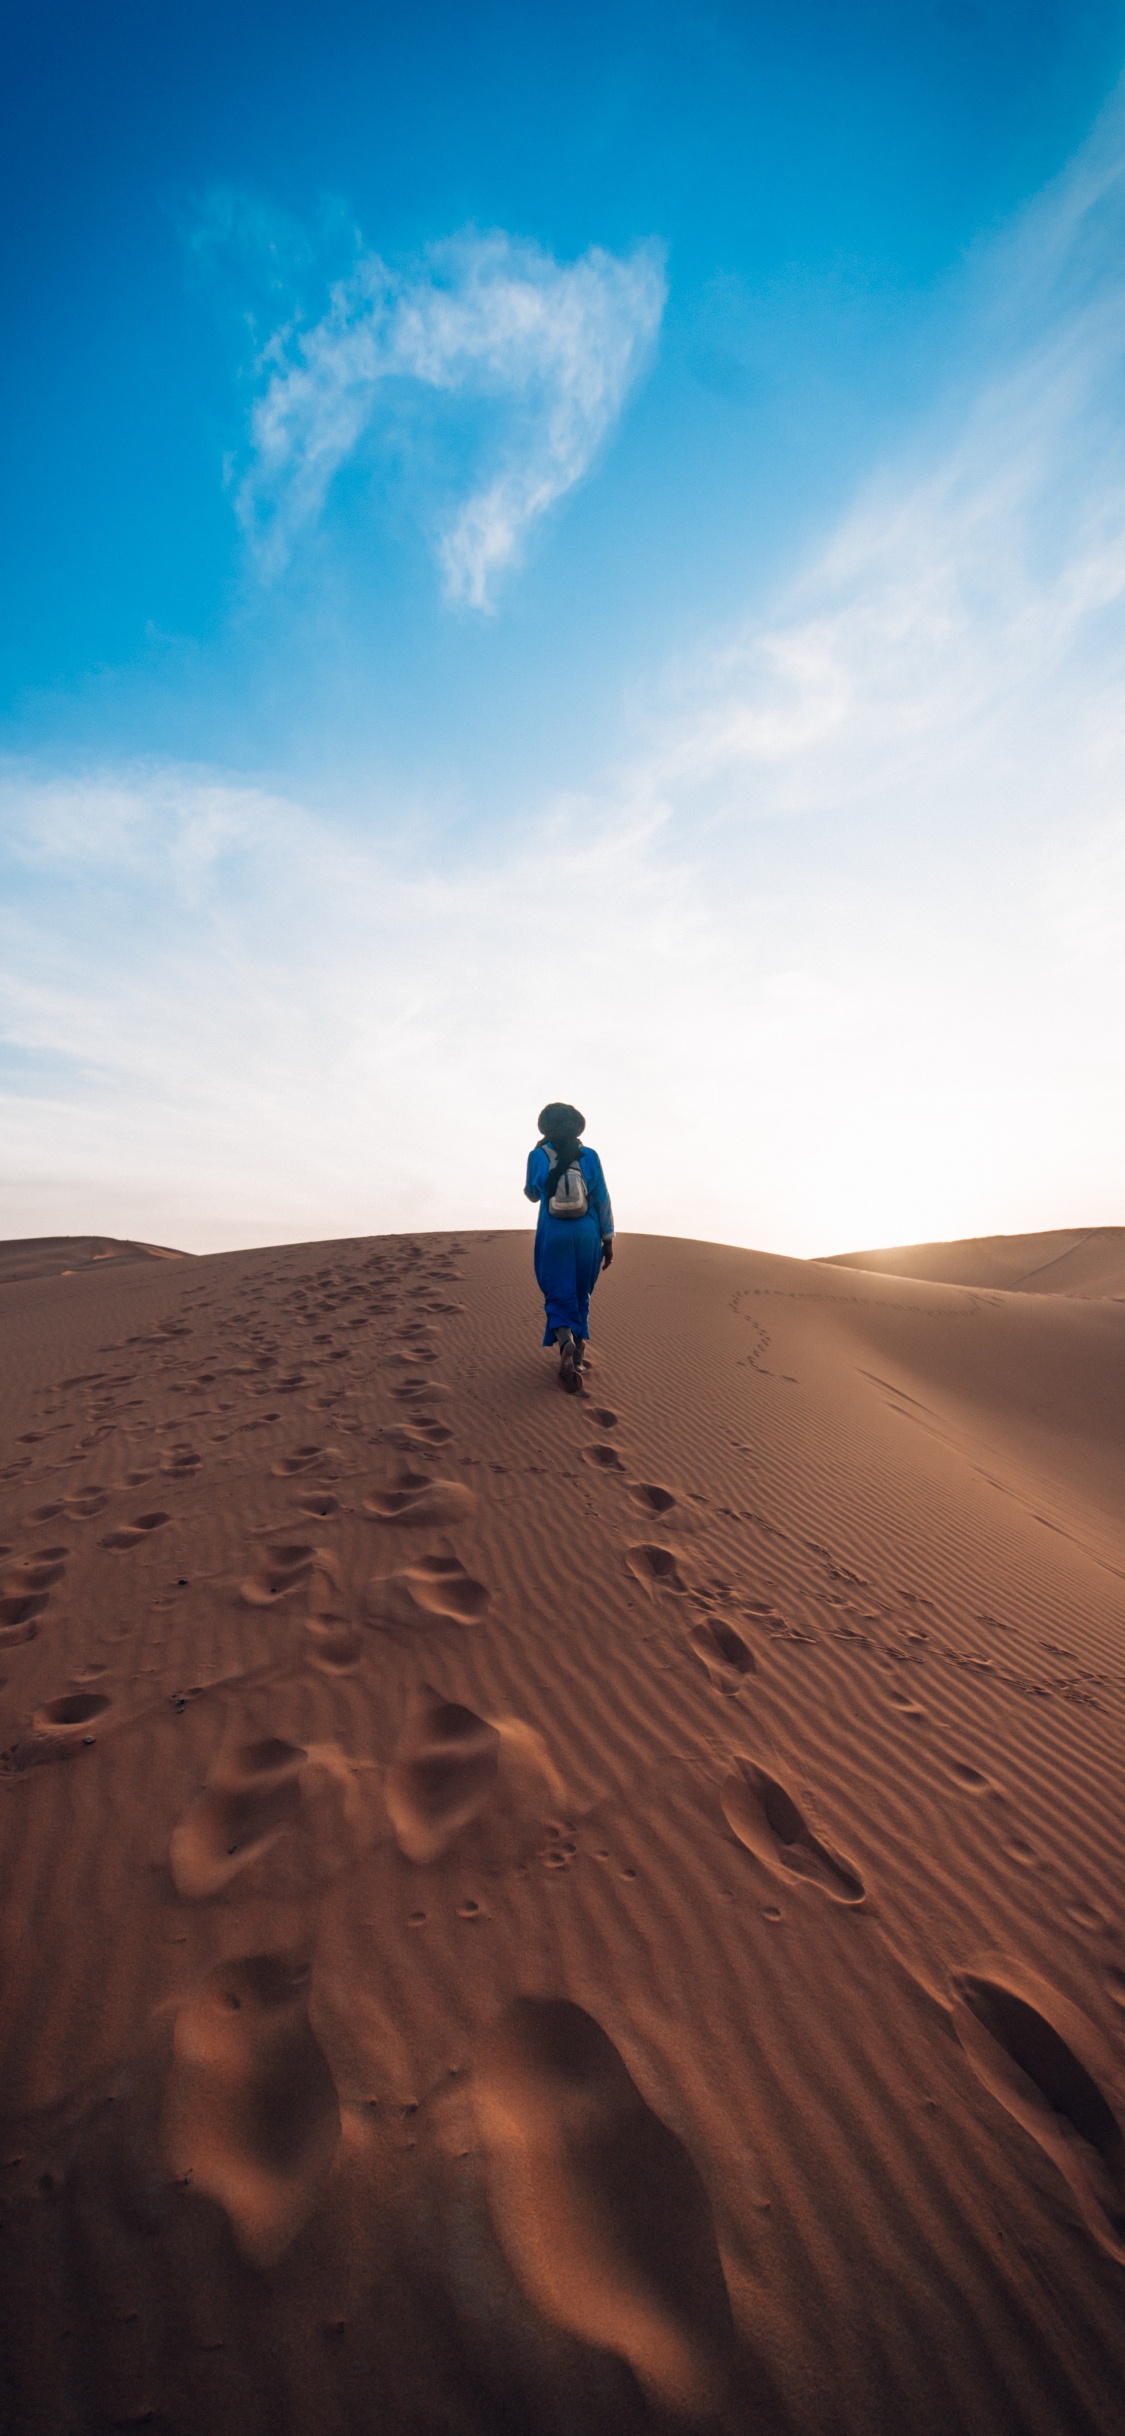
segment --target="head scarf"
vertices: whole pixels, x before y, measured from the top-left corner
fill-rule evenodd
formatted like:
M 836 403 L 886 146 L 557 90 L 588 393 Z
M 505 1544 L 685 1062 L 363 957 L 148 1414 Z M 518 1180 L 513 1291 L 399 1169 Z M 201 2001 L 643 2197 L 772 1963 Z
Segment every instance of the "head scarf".
M 582 1145 L 579 1138 L 585 1128 L 585 1118 L 577 1109 L 566 1103 L 549 1103 L 539 1114 L 538 1125 L 546 1147 L 553 1153 L 560 1173 L 581 1157 Z

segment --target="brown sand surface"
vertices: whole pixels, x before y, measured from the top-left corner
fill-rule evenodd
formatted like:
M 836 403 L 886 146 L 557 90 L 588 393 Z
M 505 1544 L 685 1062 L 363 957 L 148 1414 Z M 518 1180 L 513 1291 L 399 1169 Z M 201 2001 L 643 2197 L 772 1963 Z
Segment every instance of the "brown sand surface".
M 1091 1227 L 1011 1236 L 998 1236 L 833 1255 L 829 1264 L 967 1286 L 993 1287 L 1024 1293 L 1064 1295 L 1086 1299 L 1125 1299 L 1125 1227 Z
M 582 1397 L 562 1396 L 543 1353 L 527 1233 L 350 1241 L 193 1259 L 93 1263 L 4 1285 L 0 1787 L 0 2426 L 18 2436 L 154 2427 L 182 2435 L 597 2436 L 689 2426 L 773 2436 L 1071 2436 L 1120 2430 L 1125 2379 L 1125 1305 L 1107 1296 L 940 1282 L 680 1241 L 627 1237 L 595 1300 L 594 1365 Z

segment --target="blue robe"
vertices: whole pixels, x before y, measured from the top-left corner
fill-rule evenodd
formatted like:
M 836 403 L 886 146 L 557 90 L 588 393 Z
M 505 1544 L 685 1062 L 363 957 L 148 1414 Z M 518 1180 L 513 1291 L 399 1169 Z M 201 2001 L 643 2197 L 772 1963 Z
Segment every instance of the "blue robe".
M 602 1264 L 602 1243 L 615 1233 L 612 1210 L 598 1154 L 583 1146 L 580 1161 L 590 1204 L 583 1218 L 559 1218 L 551 1216 L 546 1205 L 556 1172 L 543 1145 L 537 1145 L 529 1155 L 524 1192 L 529 1200 L 540 1204 L 534 1255 L 535 1276 L 545 1302 L 546 1320 L 543 1345 L 552 1344 L 556 1328 L 568 1326 L 579 1339 L 587 1340 L 590 1298 Z

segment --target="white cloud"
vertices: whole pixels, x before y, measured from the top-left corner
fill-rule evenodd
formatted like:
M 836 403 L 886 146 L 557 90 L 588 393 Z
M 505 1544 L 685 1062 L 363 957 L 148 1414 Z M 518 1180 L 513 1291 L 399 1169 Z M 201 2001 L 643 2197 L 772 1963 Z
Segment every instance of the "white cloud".
M 1001 869 L 990 852 L 968 868 L 924 850 L 916 873 L 761 871 L 728 844 L 691 853 L 691 837 L 620 806 L 569 806 L 495 858 L 420 870 L 288 802 L 231 786 L 224 801 L 186 770 L 165 775 L 159 804 L 140 776 L 126 846 L 120 845 L 118 784 L 100 861 L 92 843 L 104 808 L 94 787 L 86 798 L 88 857 L 70 882 L 56 868 L 33 907 L 3 924 L 4 1030 L 17 1055 L 5 1115 L 7 1182 L 0 1192 L 0 1234 L 101 1228 L 201 1247 L 430 1225 L 520 1225 L 519 1173 L 538 1105 L 558 1093 L 587 1107 L 626 1226 L 813 1251 L 859 1242 L 1124 1218 L 1116 1113 L 1125 1083 L 1120 901 L 1125 845 L 1120 812 Z M 227 842 L 201 857 L 192 843 L 202 826 Z
M 949 383 L 904 464 L 880 468 L 834 535 L 768 619 L 710 644 L 682 677 L 679 709 L 663 724 L 652 761 L 653 783 L 683 805 L 722 806 L 743 816 L 931 811 L 963 790 L 971 757 L 970 789 L 979 795 L 981 746 L 991 758 L 994 821 L 1053 807 L 1090 752 L 1113 751 L 1118 722 L 1103 716 L 1120 681 L 1125 624 L 1125 103 L 1116 98 L 1079 159 L 981 263 Z
M 269 380 L 252 413 L 253 461 L 239 492 L 239 513 L 266 572 L 281 566 L 298 532 L 319 517 L 334 477 L 376 422 L 391 383 L 416 383 L 451 397 L 488 402 L 490 431 L 481 462 L 469 469 L 469 490 L 440 525 L 436 546 L 448 595 L 482 610 L 490 606 L 498 576 L 518 560 L 531 527 L 583 476 L 647 359 L 662 316 L 666 290 L 659 250 L 647 245 L 623 260 L 595 247 L 569 266 L 503 233 L 461 235 L 433 247 L 411 273 L 394 273 L 376 254 L 366 254 L 332 292 L 328 313 L 311 329 L 289 326 L 278 333 L 264 355 Z

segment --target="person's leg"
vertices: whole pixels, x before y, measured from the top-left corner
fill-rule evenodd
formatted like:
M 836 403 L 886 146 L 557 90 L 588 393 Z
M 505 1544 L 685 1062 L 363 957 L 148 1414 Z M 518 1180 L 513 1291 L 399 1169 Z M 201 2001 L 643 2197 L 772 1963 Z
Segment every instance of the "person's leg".
M 578 1289 L 575 1232 L 582 1222 L 551 1220 L 537 1241 L 535 1266 L 537 1280 L 544 1298 L 545 1312 L 544 1346 L 559 1343 L 562 1351 L 564 1338 L 571 1340 L 582 1328 L 582 1303 Z
M 582 1372 L 588 1346 L 590 1295 L 585 1283 L 587 1264 L 584 1244 L 576 1246 L 576 1323 L 574 1327 L 573 1386 L 580 1389 L 582 1385 Z
M 581 1369 L 588 1343 L 591 1294 L 601 1266 L 601 1246 L 600 1233 L 591 1213 L 589 1217 L 575 1224 L 575 1283 L 576 1321 L 574 1327 L 576 1342 L 576 1368 Z
M 578 1347 L 573 1332 L 568 1328 L 561 1328 L 555 1332 L 560 1355 L 559 1374 L 560 1384 L 570 1392 L 578 1385 L 577 1366 Z

